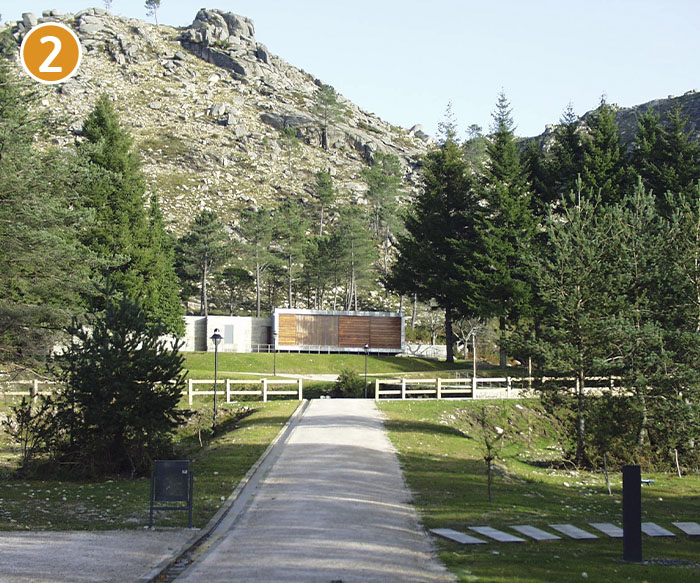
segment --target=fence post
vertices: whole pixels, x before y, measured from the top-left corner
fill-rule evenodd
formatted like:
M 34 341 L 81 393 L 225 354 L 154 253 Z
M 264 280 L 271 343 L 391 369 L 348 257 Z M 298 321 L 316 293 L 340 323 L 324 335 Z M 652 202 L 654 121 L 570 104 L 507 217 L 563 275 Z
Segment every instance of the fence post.
M 379 399 L 379 389 L 380 383 L 379 379 L 375 379 L 375 400 L 378 401 Z
M 442 379 L 438 377 L 437 379 L 436 388 L 436 399 L 441 400 L 442 383 Z
M 509 375 L 507 378 L 506 376 L 507 382 L 507 398 L 509 399 L 511 398 L 512 384 L 512 379 Z
M 31 410 L 34 410 L 38 397 L 39 387 L 39 383 L 38 379 L 33 379 L 30 388 L 30 406 Z
M 226 400 L 227 404 L 231 404 L 231 393 L 230 395 L 231 387 L 231 379 L 226 379 Z
M 263 402 L 267 402 L 268 383 L 267 379 L 262 379 L 262 383 L 263 387 L 262 392 L 263 390 Z
M 193 381 L 192 379 L 188 379 L 188 398 L 189 406 L 191 407 L 193 403 Z
M 298 380 L 298 399 L 299 401 L 303 400 L 303 390 L 302 379 L 301 376 Z
M 401 389 L 401 396 L 402 400 L 405 400 L 406 396 L 406 379 L 404 378 L 402 378 Z

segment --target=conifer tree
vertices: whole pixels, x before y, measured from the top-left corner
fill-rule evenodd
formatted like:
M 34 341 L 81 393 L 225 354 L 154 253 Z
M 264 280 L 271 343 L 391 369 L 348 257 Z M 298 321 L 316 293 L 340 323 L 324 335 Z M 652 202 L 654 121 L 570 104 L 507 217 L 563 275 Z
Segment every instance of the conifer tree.
M 93 227 L 85 231 L 84 242 L 101 259 L 100 276 L 118 293 L 123 293 L 133 299 L 140 298 L 148 317 L 153 323 L 162 317 L 171 333 L 182 332 L 181 308 L 175 301 L 174 289 L 177 285 L 172 263 L 173 255 L 168 250 L 168 237 L 156 202 L 150 217 L 144 205 L 145 183 L 138 156 L 133 147 L 133 140 L 128 131 L 121 127 L 119 117 L 109 97 L 103 94 L 85 121 L 83 128 L 84 143 L 79 147 L 79 153 L 86 157 L 90 164 L 101 171 L 98 179 L 84 189 L 84 205 L 95 212 L 97 220 Z M 102 305 L 98 302 L 95 308 L 102 309 Z
M 603 204 L 613 204 L 621 201 L 629 185 L 629 178 L 626 157 L 620 143 L 619 129 L 616 122 L 613 108 L 602 99 L 601 104 L 591 115 L 587 123 L 588 131 L 583 141 L 584 149 L 582 173 L 584 192 L 600 192 Z
M 71 152 L 35 148 L 34 139 L 41 134 L 43 124 L 48 122 L 35 110 L 37 96 L 30 86 L 24 84 L 11 73 L 5 50 L 16 50 L 15 40 L 3 33 L 0 37 L 0 362 L 13 361 L 30 368 L 41 364 L 71 318 L 84 310 L 86 297 L 94 293 L 89 278 L 93 256 L 80 241 L 79 234 L 92 222 L 92 215 L 82 211 L 78 185 L 92 182 L 94 174 L 87 172 Z
M 146 474 L 155 458 L 171 454 L 169 446 L 174 430 L 186 419 L 186 413 L 178 408 L 184 382 L 183 358 L 176 348 L 171 350 L 162 336 L 166 331 L 162 325 L 149 323 L 147 316 L 137 303 L 127 298 L 117 299 L 110 296 L 103 314 L 89 319 L 88 326 L 72 325 L 67 332 L 77 340 L 56 358 L 57 371 L 63 386 L 56 401 L 58 409 L 55 419 L 57 439 L 66 434 L 68 438 L 59 447 L 61 457 L 89 475 L 112 475 L 119 472 L 133 476 Z
M 387 282 L 388 287 L 399 294 L 415 295 L 426 303 L 432 300 L 445 311 L 445 325 L 448 363 L 454 361 L 454 335 L 451 324 L 458 314 L 476 315 L 482 302 L 477 291 L 480 283 L 479 232 L 481 225 L 482 210 L 461 148 L 456 140 L 456 128 L 449 115 L 443 127 L 441 144 L 427 153 L 422 166 L 423 188 L 411 206 L 404 219 L 406 233 L 398 237 L 398 256 Z
M 535 230 L 535 222 L 532 215 L 529 189 L 524 168 L 521 164 L 514 133 L 514 125 L 509 104 L 504 93 L 500 93 L 493 117 L 492 135 L 487 148 L 487 160 L 481 182 L 481 189 L 487 220 L 481 233 L 485 258 L 481 263 L 484 267 L 483 277 L 486 290 L 481 296 L 485 300 L 481 315 L 491 315 L 499 318 L 501 331 L 501 367 L 505 366 L 504 342 L 507 322 L 513 322 L 530 311 L 531 287 L 523 259 L 528 252 Z
M 346 292 L 344 306 L 345 310 L 358 310 L 359 293 L 361 285 L 367 280 L 369 273 L 369 268 L 376 256 L 376 251 L 370 234 L 368 217 L 357 207 L 346 207 L 341 211 L 334 235 L 335 243 L 341 251 L 340 260 L 340 266 L 346 280 L 345 286 Z
M 247 210 L 242 213 L 240 224 L 237 229 L 239 239 L 238 246 L 243 262 L 247 269 L 253 273 L 256 291 L 256 316 L 261 317 L 261 311 L 263 276 L 269 268 L 277 263 L 277 259 L 272 252 L 271 245 L 273 234 L 273 224 L 269 210 L 263 208 L 256 210 Z
M 275 253 L 281 260 L 287 283 L 287 306 L 291 308 L 295 307 L 294 295 L 294 283 L 297 278 L 296 274 L 303 264 L 306 245 L 306 233 L 308 225 L 303 208 L 298 203 L 289 201 L 279 209 L 274 218 L 274 227 Z
M 329 85 L 323 84 L 317 90 L 314 101 L 313 112 L 320 120 L 322 146 L 324 150 L 329 150 L 328 134 L 329 128 L 342 120 L 346 108 L 338 99 L 338 95 L 333 87 Z
M 334 204 L 336 197 L 336 192 L 330 172 L 324 170 L 320 170 L 315 173 L 314 178 L 313 191 L 318 201 L 320 217 L 319 226 L 319 236 L 323 236 L 325 213 Z
M 650 108 L 643 113 L 638 120 L 637 130 L 632 157 L 633 168 L 642 179 L 646 187 L 655 195 L 660 212 L 666 217 L 671 217 L 673 209 L 668 206 L 667 195 L 692 194 L 700 177 L 700 147 L 686 128 L 687 120 L 683 115 L 680 107 L 675 107 L 662 125 L 656 111 Z
M 216 269 L 224 263 L 226 256 L 226 247 L 228 240 L 223 224 L 219 220 L 215 211 L 205 209 L 198 214 L 193 221 L 187 233 L 178 240 L 176 248 L 176 262 L 177 270 L 186 290 L 198 289 L 200 296 L 200 315 L 207 316 L 209 312 L 208 301 L 209 297 L 208 288 L 210 280 L 215 274 Z

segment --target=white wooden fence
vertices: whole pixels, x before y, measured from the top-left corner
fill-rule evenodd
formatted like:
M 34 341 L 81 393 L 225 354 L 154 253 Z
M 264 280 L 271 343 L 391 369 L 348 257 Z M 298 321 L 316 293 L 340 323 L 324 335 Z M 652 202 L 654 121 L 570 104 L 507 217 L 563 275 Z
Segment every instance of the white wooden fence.
M 57 384 L 51 381 L 34 379 L 32 380 L 8 381 L 0 381 L 0 395 L 5 396 L 29 396 L 32 402 L 36 401 L 39 395 L 49 395 L 53 393 Z M 21 387 L 26 387 L 26 389 L 21 389 Z
M 243 380 L 221 379 L 217 380 L 216 387 L 217 394 L 225 394 L 227 403 L 233 402 L 231 396 L 247 396 L 262 397 L 263 402 L 267 402 L 270 396 L 296 396 L 300 402 L 303 398 L 303 387 L 302 378 L 294 380 L 272 380 L 268 379 L 254 380 Z M 195 390 L 195 385 L 214 385 L 214 380 L 198 380 L 188 379 L 188 398 L 189 406 L 192 406 L 194 396 L 210 396 L 214 395 L 214 390 Z M 285 390 L 271 389 L 270 386 L 293 386 L 297 386 L 292 390 Z M 253 386 L 260 385 L 260 389 L 237 389 L 234 387 L 243 386 Z M 222 389 L 217 388 L 221 385 L 225 385 Z
M 569 387 L 568 385 L 577 381 L 573 378 L 535 377 L 466 377 L 458 378 L 410 379 L 406 378 L 392 379 L 375 379 L 375 400 L 386 398 L 402 399 L 423 398 L 450 399 L 498 399 L 521 398 L 534 395 L 533 385 L 537 380 L 541 383 L 553 382 L 564 383 L 569 390 L 576 391 L 575 386 Z M 601 394 L 606 391 L 619 388 L 619 377 L 591 377 L 585 379 L 588 386 L 584 386 L 584 392 L 590 394 Z

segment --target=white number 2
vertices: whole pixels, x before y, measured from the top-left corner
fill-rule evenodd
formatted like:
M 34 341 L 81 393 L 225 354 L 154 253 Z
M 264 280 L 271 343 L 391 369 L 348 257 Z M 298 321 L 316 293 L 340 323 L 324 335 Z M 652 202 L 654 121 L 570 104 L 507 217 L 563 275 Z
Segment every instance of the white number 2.
M 62 72 L 62 67 L 56 66 L 50 66 L 59 54 L 61 50 L 61 42 L 59 38 L 52 36 L 45 36 L 39 41 L 43 44 L 47 42 L 53 43 L 54 47 L 52 51 L 43 63 L 39 66 L 39 71 L 43 73 L 58 73 Z

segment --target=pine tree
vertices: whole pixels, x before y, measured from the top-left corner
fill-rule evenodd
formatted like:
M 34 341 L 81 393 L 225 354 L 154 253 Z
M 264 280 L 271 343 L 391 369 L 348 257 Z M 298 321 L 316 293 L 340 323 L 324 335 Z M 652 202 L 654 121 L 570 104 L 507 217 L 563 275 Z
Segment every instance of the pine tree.
M 146 0 L 145 5 L 147 16 L 153 16 L 155 20 L 155 24 L 158 25 L 157 11 L 160 8 L 161 0 Z
M 319 231 L 319 236 L 323 236 L 324 224 L 324 214 L 334 204 L 336 197 L 336 193 L 330 172 L 323 170 L 319 170 L 314 174 L 315 181 L 313 187 L 314 194 L 318 200 L 320 214 Z
M 629 186 L 629 176 L 626 157 L 620 143 L 619 129 L 616 122 L 613 108 L 602 99 L 600 106 L 591 115 L 587 123 L 588 131 L 583 141 L 584 148 L 583 165 L 581 176 L 583 180 L 583 188 L 585 192 L 600 193 L 604 204 L 611 204 L 618 203 L 623 197 Z
M 483 278 L 486 291 L 480 295 L 485 300 L 480 314 L 499 317 L 501 332 L 501 367 L 506 366 L 504 348 L 507 322 L 515 322 L 520 316 L 529 312 L 532 292 L 528 274 L 523 261 L 534 236 L 536 224 L 532 215 L 529 189 L 525 171 L 521 164 L 514 133 L 514 124 L 509 103 L 501 92 L 493 117 L 494 121 L 491 138 L 487 148 L 487 160 L 481 182 L 481 189 L 487 220 L 481 233 L 484 257 L 481 263 L 484 267 Z
M 152 207 L 150 217 L 144 205 L 145 180 L 137 153 L 133 150 L 133 140 L 128 131 L 121 127 L 119 117 L 109 97 L 103 94 L 85 121 L 83 129 L 84 142 L 79 148 L 79 152 L 99 174 L 95 180 L 84 188 L 83 205 L 96 213 L 97 221 L 93 227 L 85 230 L 83 241 L 101 260 L 99 276 L 117 292 L 126 294 L 133 299 L 140 298 L 149 319 L 153 322 L 164 317 L 172 334 L 182 332 L 181 308 L 175 303 L 173 254 L 168 250 L 168 238 L 157 203 Z M 99 300 L 94 308 L 103 308 Z
M 261 311 L 263 276 L 267 270 L 278 261 L 271 251 L 271 244 L 273 236 L 273 222 L 269 211 L 265 209 L 258 209 L 257 211 L 251 210 L 244 211 L 241 216 L 241 221 L 237 230 L 239 238 L 239 248 L 242 260 L 247 269 L 253 273 L 256 291 L 256 316 L 261 317 Z
M 294 283 L 297 279 L 296 273 L 304 262 L 304 253 L 306 245 L 306 234 L 308 223 L 305 216 L 305 212 L 301 205 L 295 202 L 286 202 L 274 216 L 274 227 L 275 253 L 279 258 L 285 272 L 287 284 L 287 306 L 291 308 L 295 307 L 294 295 Z
M 588 463 L 586 420 L 588 411 L 588 402 L 584 390 L 586 378 L 606 372 L 603 363 L 619 355 L 617 346 L 611 341 L 618 326 L 615 318 L 625 305 L 624 282 L 626 276 L 620 255 L 620 228 L 613 219 L 613 209 L 602 205 L 599 198 L 590 199 L 582 194 L 580 182 L 576 193 L 564 200 L 556 215 L 551 211 L 547 221 L 549 252 L 545 255 L 530 257 L 530 268 L 534 275 L 539 299 L 546 307 L 541 316 L 536 353 L 545 374 L 563 377 L 572 376 L 576 379 L 575 430 L 575 459 L 578 464 Z
M 177 347 L 172 351 L 162 337 L 166 330 L 163 326 L 149 324 L 147 316 L 137 303 L 125 298 L 118 300 L 110 298 L 103 315 L 89 319 L 87 326 L 72 325 L 67 332 L 76 340 L 56 360 L 58 375 L 63 385 L 57 400 L 58 410 L 55 419 L 57 436 L 68 434 L 69 438 L 60 447 L 64 460 L 78 464 L 84 473 L 91 475 L 111 475 L 115 473 L 126 473 L 132 476 L 146 474 L 154 458 L 168 454 L 173 432 L 186 419 L 186 413 L 178 408 L 184 384 L 184 360 Z
M 369 278 L 369 269 L 376 256 L 376 251 L 370 234 L 368 217 L 357 207 L 347 207 L 341 210 L 339 219 L 334 234 L 336 244 L 342 251 L 340 258 L 340 267 L 346 279 L 345 287 L 346 291 L 344 306 L 346 310 L 358 310 L 358 302 L 360 288 Z
M 423 189 L 411 206 L 405 218 L 406 233 L 398 237 L 398 256 L 387 282 L 388 287 L 399 294 L 414 295 L 426 302 L 433 300 L 445 311 L 445 324 L 448 362 L 454 362 L 452 321 L 461 313 L 475 315 L 481 302 L 477 292 L 480 269 L 478 232 L 481 227 L 482 208 L 475 192 L 462 149 L 456 141 L 454 127 L 446 127 L 444 143 L 428 152 L 422 164 Z
M 178 240 L 176 247 L 176 267 L 181 280 L 185 285 L 185 289 L 192 290 L 195 285 L 200 294 L 200 314 L 206 317 L 209 313 L 208 298 L 208 286 L 211 278 L 215 275 L 216 269 L 223 265 L 226 259 L 228 238 L 223 225 L 219 220 L 216 211 L 203 210 L 194 219 L 187 233 Z
M 329 145 L 328 136 L 329 128 L 342 120 L 346 108 L 338 99 L 338 95 L 333 87 L 329 85 L 323 84 L 318 89 L 315 95 L 314 101 L 313 112 L 320 120 L 321 134 L 321 142 L 324 150 L 329 150 Z
M 651 190 L 656 197 L 658 207 L 663 216 L 670 217 L 673 211 L 668 205 L 667 194 L 691 194 L 700 178 L 700 147 L 686 128 L 687 120 L 683 115 L 680 107 L 676 107 L 668 116 L 663 126 L 656 111 L 650 108 L 642 114 L 639 119 L 632 157 L 633 168 L 642 179 L 647 189 Z
M 30 87 L 17 80 L 10 72 L 9 62 L 3 54 L 6 34 L 0 34 L 0 362 L 13 361 L 27 367 L 40 366 L 51 348 L 61 335 L 62 328 L 70 323 L 71 318 L 85 309 L 84 298 L 94 293 L 89 278 L 93 256 L 80 241 L 79 234 L 92 222 L 92 216 L 82 210 L 78 190 L 79 183 L 88 184 L 92 176 L 85 172 L 71 152 L 34 148 L 34 138 L 39 135 L 46 120 L 35 113 L 36 95 Z M 17 47 L 13 39 L 7 45 Z
M 147 254 L 145 258 L 151 275 L 145 282 L 145 290 L 141 297 L 142 307 L 152 319 L 162 322 L 170 333 L 180 336 L 185 333 L 183 314 L 183 309 L 180 299 L 179 281 L 175 269 L 175 238 L 166 231 L 163 217 L 157 197 L 152 195 L 148 217 L 149 221 L 148 238 L 146 244 Z

